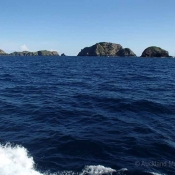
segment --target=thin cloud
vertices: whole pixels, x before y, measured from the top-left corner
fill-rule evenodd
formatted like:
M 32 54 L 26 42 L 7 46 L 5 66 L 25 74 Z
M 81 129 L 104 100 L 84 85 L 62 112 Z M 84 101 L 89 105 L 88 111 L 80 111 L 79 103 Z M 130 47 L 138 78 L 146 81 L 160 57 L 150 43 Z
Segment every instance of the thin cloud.
M 29 51 L 28 47 L 24 44 L 25 45 L 20 46 L 20 50 L 23 51 Z

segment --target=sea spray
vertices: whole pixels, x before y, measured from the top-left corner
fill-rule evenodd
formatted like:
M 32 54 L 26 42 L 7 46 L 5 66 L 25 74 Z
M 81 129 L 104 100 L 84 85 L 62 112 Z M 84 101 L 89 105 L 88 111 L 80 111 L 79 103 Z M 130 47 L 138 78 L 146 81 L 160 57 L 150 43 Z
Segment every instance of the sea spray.
M 35 167 L 34 161 L 32 157 L 29 156 L 27 149 L 26 149 L 23 147 L 18 145 L 14 146 L 9 145 L 11 144 L 8 144 L 4 145 L 0 145 L 0 175 L 42 175 L 42 174 L 36 171 L 34 167 Z
M 92 165 L 90 166 L 86 166 L 83 171 L 81 175 L 89 174 L 90 175 L 96 175 L 109 174 L 113 174 L 111 173 L 115 172 L 117 171 L 111 168 L 108 168 L 101 165 L 96 166 Z

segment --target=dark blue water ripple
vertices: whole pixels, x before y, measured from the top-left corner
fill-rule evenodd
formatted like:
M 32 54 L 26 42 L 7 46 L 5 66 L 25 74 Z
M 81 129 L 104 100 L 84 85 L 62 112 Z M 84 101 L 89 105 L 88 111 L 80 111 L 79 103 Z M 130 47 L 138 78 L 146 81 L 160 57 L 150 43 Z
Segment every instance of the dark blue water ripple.
M 113 58 L 53 57 L 0 57 L 0 80 L 1 84 L 0 89 L 0 142 L 4 143 L 8 142 L 22 145 L 27 148 L 37 164 L 38 169 L 44 171 L 56 172 L 65 170 L 80 171 L 87 165 L 102 165 L 116 169 L 127 168 L 129 171 L 120 172 L 120 174 L 137 175 L 151 174 L 149 172 L 165 173 L 170 175 L 175 173 L 175 166 L 137 166 L 134 162 L 143 162 L 148 163 L 152 161 L 162 162 L 165 161 L 174 161 L 175 147 L 175 97 L 174 93 L 175 85 L 175 59 Z

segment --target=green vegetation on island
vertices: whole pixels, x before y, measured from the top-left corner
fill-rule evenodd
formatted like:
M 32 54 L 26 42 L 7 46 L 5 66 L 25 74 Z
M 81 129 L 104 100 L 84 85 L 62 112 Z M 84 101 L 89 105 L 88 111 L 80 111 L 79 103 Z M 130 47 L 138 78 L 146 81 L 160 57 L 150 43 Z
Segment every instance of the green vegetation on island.
M 8 54 L 11 56 L 38 56 L 37 52 L 32 52 L 24 51 L 22 52 L 15 52 Z
M 143 52 L 141 56 L 142 57 L 170 57 L 168 51 L 165 50 L 159 47 L 153 46 L 146 48 Z
M 79 52 L 78 56 L 136 56 L 136 54 L 128 48 L 124 48 L 119 44 L 112 43 L 108 42 L 99 42 L 101 43 L 96 43 L 95 45 L 88 47 L 86 47 Z
M 54 51 L 53 51 L 41 50 L 43 51 L 31 52 L 27 51 L 19 52 L 14 52 L 8 55 L 13 56 L 59 56 L 58 52 Z
M 59 56 L 58 52 L 56 51 L 51 51 L 44 50 L 36 52 L 38 53 L 38 56 Z

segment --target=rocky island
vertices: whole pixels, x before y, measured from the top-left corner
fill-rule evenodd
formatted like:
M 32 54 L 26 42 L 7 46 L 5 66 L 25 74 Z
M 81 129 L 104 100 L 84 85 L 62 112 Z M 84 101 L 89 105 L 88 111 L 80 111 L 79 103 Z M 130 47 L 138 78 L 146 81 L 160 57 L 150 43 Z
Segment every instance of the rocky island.
M 141 56 L 142 57 L 170 57 L 168 51 L 165 50 L 159 47 L 153 46 L 146 48 L 143 52 Z
M 13 56 L 59 56 L 58 52 L 57 51 L 53 51 L 41 50 L 42 51 L 32 52 L 27 51 L 19 52 L 14 52 L 8 55 Z
M 130 56 L 136 56 L 136 55 L 133 51 L 128 48 L 124 48 L 119 44 L 112 43 L 108 42 L 99 42 L 101 43 L 96 43 L 95 45 L 88 47 L 86 47 L 79 52 L 78 56 L 123 56 L 121 57 Z

